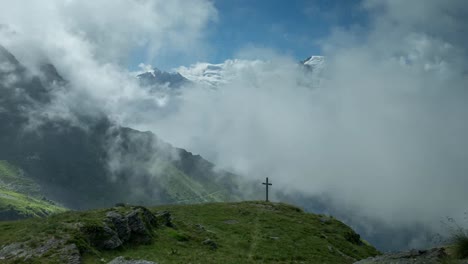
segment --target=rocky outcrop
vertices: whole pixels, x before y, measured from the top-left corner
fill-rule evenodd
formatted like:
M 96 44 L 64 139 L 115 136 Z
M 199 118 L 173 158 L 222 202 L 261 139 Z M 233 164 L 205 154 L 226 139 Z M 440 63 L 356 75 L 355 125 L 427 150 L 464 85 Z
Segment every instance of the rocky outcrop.
M 153 234 L 153 230 L 159 226 L 167 226 L 172 227 L 171 216 L 169 212 L 163 212 L 155 215 L 145 207 L 138 206 L 134 206 L 127 210 L 120 208 L 116 208 L 106 213 L 106 216 L 102 224 L 92 225 L 85 225 L 80 229 L 85 235 L 91 245 L 100 249 L 109 250 L 120 247 L 126 243 L 139 244 L 147 244 L 152 242 Z
M 134 210 L 125 216 L 126 220 L 127 218 L 128 226 L 131 231 L 131 239 L 138 243 L 142 243 L 145 244 L 151 242 L 152 236 L 151 238 L 150 232 L 153 226 L 147 221 L 144 221 L 147 219 L 144 219 L 145 215 L 141 213 L 141 210 Z M 154 217 L 153 214 L 152 217 Z
M 443 263 L 448 256 L 446 253 L 444 248 L 434 248 L 429 250 L 413 250 L 406 252 L 387 254 L 362 260 L 354 263 L 357 264 L 371 264 L 375 263 L 386 264 L 430 264 Z
M 103 225 L 86 225 L 81 227 L 81 231 L 86 237 L 89 243 L 93 246 L 99 249 L 103 249 L 107 250 L 114 249 L 120 247 L 123 243 L 118 236 L 116 231 L 105 224 Z
M 27 263 L 41 259 L 47 258 L 47 262 L 77 264 L 81 263 L 81 253 L 86 252 L 93 248 L 100 250 L 110 250 L 118 248 L 126 244 L 137 245 L 151 243 L 157 227 L 173 227 L 171 214 L 167 211 L 157 213 L 156 215 L 146 208 L 141 206 L 121 206 L 115 207 L 90 221 L 89 219 L 85 222 L 66 223 L 65 226 L 73 231 L 74 236 L 66 235 L 59 239 L 55 236 L 54 238 L 39 239 L 33 238 L 23 242 L 19 242 L 3 245 L 0 249 L 0 264 L 4 261 L 9 261 L 13 263 Z M 127 260 L 121 257 L 115 259 L 109 263 L 151 264 L 152 262 L 141 260 Z
M 52 238 L 42 242 L 33 248 L 30 242 L 13 243 L 5 246 L 0 250 L 0 262 L 9 260 L 15 263 L 26 263 L 33 262 L 34 259 L 44 256 L 49 256 L 47 257 L 51 262 L 75 264 L 81 264 L 81 259 L 80 252 L 75 244 L 67 244 L 66 239 L 60 239 Z
M 122 242 L 126 242 L 130 239 L 131 231 L 131 230 L 128 223 L 128 219 L 124 217 L 120 214 L 114 211 L 111 211 L 106 214 L 107 220 L 107 221 L 113 225 L 116 232 L 119 238 Z

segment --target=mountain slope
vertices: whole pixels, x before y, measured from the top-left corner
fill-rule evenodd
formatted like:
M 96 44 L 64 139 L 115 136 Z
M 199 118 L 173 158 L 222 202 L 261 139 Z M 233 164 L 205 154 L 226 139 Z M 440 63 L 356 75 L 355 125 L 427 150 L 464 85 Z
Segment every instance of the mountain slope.
M 22 260 L 26 255 L 38 262 L 75 258 L 78 251 L 84 263 L 98 263 L 107 262 L 119 256 L 135 259 L 144 259 L 161 263 L 287 263 L 295 262 L 304 263 L 352 263 L 356 260 L 379 254 L 376 250 L 362 241 L 354 231 L 339 221 L 331 217 L 305 213 L 300 209 L 289 205 L 260 202 L 244 202 L 240 203 L 221 203 L 177 206 L 163 206 L 150 209 L 154 216 L 144 208 L 127 206 L 84 212 L 70 212 L 53 216 L 40 223 L 25 220 L 17 222 L 0 223 L 0 257 L 8 263 Z M 118 232 L 126 219 L 145 220 L 140 226 L 143 233 L 137 232 L 128 221 L 131 232 Z M 47 248 L 41 255 L 37 253 L 36 248 Z
M 27 176 L 36 181 L 48 198 L 59 202 L 70 208 L 80 209 L 110 206 L 118 202 L 124 202 L 144 204 L 159 204 L 183 201 L 188 202 L 234 200 L 240 199 L 235 185 L 235 175 L 224 171 L 214 170 L 215 165 L 200 157 L 166 143 L 150 132 L 142 132 L 116 125 L 98 108 L 92 110 L 92 115 L 77 111 L 70 113 L 72 118 L 50 117 L 47 108 L 58 93 L 66 94 L 70 88 L 52 64 L 45 64 L 38 68 L 40 72 L 37 76 L 31 72 L 4 48 L 0 48 L 0 160 L 5 160 L 21 168 Z
M 13 220 L 32 217 L 42 217 L 57 213 L 66 211 L 66 209 L 49 200 L 42 194 L 39 185 L 29 178 L 25 177 L 24 172 L 5 161 L 0 160 L 0 220 Z

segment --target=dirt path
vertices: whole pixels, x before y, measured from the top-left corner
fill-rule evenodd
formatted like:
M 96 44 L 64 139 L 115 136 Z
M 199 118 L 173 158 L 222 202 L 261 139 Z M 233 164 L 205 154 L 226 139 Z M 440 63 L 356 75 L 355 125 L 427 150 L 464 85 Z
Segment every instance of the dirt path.
M 248 257 L 249 260 L 253 260 L 254 255 L 258 242 L 260 235 L 260 227 L 258 214 L 257 216 L 256 214 L 251 232 L 252 236 L 251 237 L 251 241 L 249 250 Z

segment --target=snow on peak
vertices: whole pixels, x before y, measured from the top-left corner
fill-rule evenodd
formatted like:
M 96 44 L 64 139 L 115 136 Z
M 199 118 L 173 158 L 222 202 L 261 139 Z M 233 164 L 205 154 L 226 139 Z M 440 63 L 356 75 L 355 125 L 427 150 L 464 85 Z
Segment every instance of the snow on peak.
M 139 65 L 143 71 L 138 76 L 140 80 L 145 84 L 166 84 L 170 87 L 179 87 L 184 84 L 191 82 L 206 85 L 209 87 L 214 88 L 231 82 L 236 76 L 242 72 L 254 72 L 258 69 L 266 66 L 271 62 L 259 60 L 252 60 L 232 59 L 216 64 L 204 62 L 198 62 L 187 67 L 183 66 L 173 69 L 172 73 L 161 71 L 149 65 Z M 318 80 L 325 66 L 325 57 L 321 56 L 312 56 L 300 62 L 311 76 Z
M 306 66 L 310 66 L 312 67 L 322 65 L 325 63 L 325 57 L 323 56 L 310 56 L 310 57 L 303 61 L 301 62 Z
M 234 76 L 233 74 L 239 71 L 246 70 L 252 67 L 256 67 L 257 65 L 262 63 L 262 61 L 254 60 L 243 60 L 235 59 L 233 60 L 226 60 L 225 62 L 217 64 L 213 64 L 204 62 L 193 64 L 188 67 L 182 66 L 173 70 L 179 72 L 183 76 L 193 82 L 206 84 L 212 87 L 215 87 L 221 84 L 228 83 Z
M 166 85 L 172 88 L 178 88 L 185 84 L 186 84 L 190 81 L 183 77 L 180 73 L 176 72 L 172 73 L 162 71 L 156 68 L 151 68 L 149 71 L 147 68 L 147 71 L 138 75 L 137 76 L 140 81 L 140 83 L 146 86 L 159 85 Z

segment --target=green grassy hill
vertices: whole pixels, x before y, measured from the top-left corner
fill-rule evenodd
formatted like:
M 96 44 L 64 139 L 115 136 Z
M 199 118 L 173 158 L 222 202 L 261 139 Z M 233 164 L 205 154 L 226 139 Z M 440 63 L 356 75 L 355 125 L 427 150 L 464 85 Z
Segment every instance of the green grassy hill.
M 42 217 L 50 215 L 54 213 L 64 212 L 66 209 L 45 198 L 45 197 L 41 195 L 40 188 L 34 181 L 24 176 L 24 174 L 22 170 L 5 161 L 0 160 L 0 220 L 10 220 L 34 217 Z
M 39 221 L 30 219 L 13 222 L 0 222 L 0 259 L 7 263 L 28 259 L 33 263 L 61 263 L 65 261 L 71 263 L 80 259 L 85 263 L 106 263 L 119 256 L 134 259 L 143 259 L 163 263 L 352 263 L 357 260 L 380 254 L 377 250 L 360 239 L 354 231 L 341 222 L 331 217 L 306 213 L 299 208 L 284 204 L 257 202 L 242 202 L 238 203 L 214 203 L 208 204 L 163 206 L 147 209 L 141 207 L 123 206 L 106 209 L 81 212 L 67 212 L 51 216 Z
M 14 166 L 8 162 L 4 160 L 0 160 L 0 187 L 3 187 L 12 191 L 18 192 L 34 196 L 40 195 L 40 190 L 38 185 L 33 181 L 25 176 L 22 170 Z

